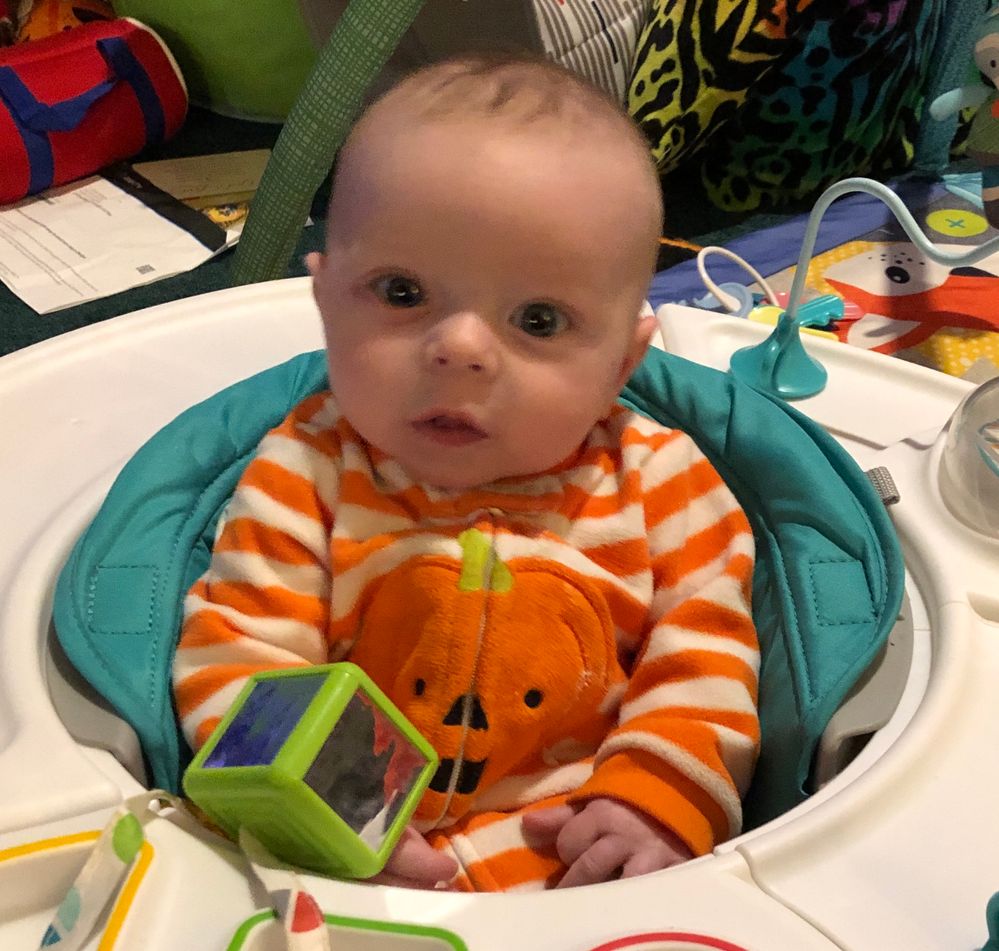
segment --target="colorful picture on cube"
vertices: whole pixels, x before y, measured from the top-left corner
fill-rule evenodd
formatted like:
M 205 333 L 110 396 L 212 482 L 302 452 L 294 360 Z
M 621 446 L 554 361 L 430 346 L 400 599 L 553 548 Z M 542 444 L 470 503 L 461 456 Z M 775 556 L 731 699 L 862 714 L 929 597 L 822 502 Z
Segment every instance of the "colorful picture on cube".
M 348 662 L 321 666 L 264 672 L 252 676 L 214 732 L 193 760 L 184 777 L 184 792 L 233 839 L 244 827 L 279 859 L 325 874 L 363 878 L 380 872 L 437 769 L 438 754 L 360 668 Z

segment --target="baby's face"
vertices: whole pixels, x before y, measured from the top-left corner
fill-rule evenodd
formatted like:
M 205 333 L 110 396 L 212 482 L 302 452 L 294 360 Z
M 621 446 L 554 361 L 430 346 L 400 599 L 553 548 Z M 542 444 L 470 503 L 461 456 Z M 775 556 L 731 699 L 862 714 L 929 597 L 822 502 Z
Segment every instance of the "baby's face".
M 569 457 L 608 409 L 644 351 L 653 328 L 652 318 L 637 317 L 648 284 L 659 221 L 647 174 L 622 174 L 622 148 L 600 145 L 559 158 L 537 134 L 483 133 L 487 126 L 466 121 L 369 129 L 351 151 L 338 182 L 326 254 L 309 261 L 327 341 L 331 382 L 343 412 L 364 438 L 397 460 L 415 480 L 444 488 L 461 489 L 546 470 Z

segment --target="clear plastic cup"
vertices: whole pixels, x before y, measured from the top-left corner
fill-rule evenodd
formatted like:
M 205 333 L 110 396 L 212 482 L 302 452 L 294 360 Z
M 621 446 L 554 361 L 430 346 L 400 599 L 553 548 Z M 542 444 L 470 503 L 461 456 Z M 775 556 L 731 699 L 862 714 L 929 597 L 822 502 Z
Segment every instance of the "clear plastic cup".
M 999 539 L 999 377 L 984 383 L 965 397 L 950 420 L 940 463 L 940 488 L 942 496 L 952 513 L 968 526 L 985 535 Z

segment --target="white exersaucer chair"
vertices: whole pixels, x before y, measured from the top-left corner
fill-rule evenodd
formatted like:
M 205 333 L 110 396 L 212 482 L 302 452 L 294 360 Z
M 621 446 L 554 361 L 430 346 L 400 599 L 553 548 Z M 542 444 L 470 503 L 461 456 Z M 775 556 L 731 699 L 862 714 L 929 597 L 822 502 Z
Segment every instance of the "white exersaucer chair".
M 993 685 L 999 666 L 999 544 L 955 519 L 939 495 L 938 474 L 945 425 L 971 385 L 938 373 L 823 340 L 806 342 L 830 372 L 827 388 L 798 407 L 827 428 L 863 466 L 888 465 L 902 498 L 893 510 L 907 561 L 913 648 L 901 698 L 889 721 L 841 774 L 793 811 L 678 869 L 633 880 L 540 895 L 500 896 L 432 894 L 306 877 L 310 889 L 326 912 L 444 928 L 475 951 L 512 948 L 584 951 L 602 946 L 647 949 L 799 949 L 803 951 L 976 948 L 985 940 L 984 906 L 999 882 L 999 816 L 992 791 L 999 772 L 990 754 L 999 739 Z M 34 948 L 113 806 L 143 787 L 111 753 L 73 739 L 54 708 L 47 672 L 52 588 L 63 561 L 125 459 L 178 412 L 235 381 L 322 343 L 306 280 L 299 279 L 237 289 L 169 304 L 62 336 L 5 358 L 0 383 L 0 438 L 7 449 L 0 461 L 0 525 L 0 762 L 0 948 Z M 237 851 L 178 819 L 148 825 L 149 847 L 89 948 L 279 948 L 280 933 L 269 919 L 245 926 L 236 945 L 233 934 L 261 908 Z M 658 316 L 672 352 L 724 369 L 733 349 L 761 340 L 767 329 L 752 323 L 666 305 Z M 455 947 L 436 937 L 388 934 L 342 936 L 338 948 Z

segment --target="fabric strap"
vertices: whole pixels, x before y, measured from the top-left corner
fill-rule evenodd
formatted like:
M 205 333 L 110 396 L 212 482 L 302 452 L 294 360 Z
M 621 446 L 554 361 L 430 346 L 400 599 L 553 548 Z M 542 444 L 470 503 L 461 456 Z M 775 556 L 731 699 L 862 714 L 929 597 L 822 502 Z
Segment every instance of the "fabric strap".
M 291 867 L 277 860 L 244 826 L 239 832 L 239 843 L 253 874 L 267 892 L 269 900 L 284 928 L 285 944 L 287 951 L 331 951 L 331 943 L 323 914 L 317 902 L 304 887 L 300 878 Z
M 108 93 L 115 86 L 115 79 L 109 79 L 74 97 L 52 105 L 40 102 L 20 78 L 12 66 L 0 67 L 0 94 L 12 112 L 15 121 L 37 132 L 71 131 L 78 126 L 93 103 Z
M 20 136 L 27 155 L 29 170 L 28 193 L 34 193 L 50 186 L 54 177 L 54 159 L 47 132 L 34 129 L 23 117 L 27 112 L 32 117 L 39 116 L 34 107 L 40 105 L 18 76 L 11 66 L 0 67 L 0 97 L 7 106 L 15 128 Z
M 128 799 L 115 809 L 81 870 L 63 899 L 42 938 L 39 948 L 57 947 L 59 951 L 78 951 L 87 944 L 102 913 L 118 893 L 145 841 L 143 825 L 157 815 L 161 804 L 173 805 L 177 799 L 164 791 L 155 790 Z
M 164 140 L 166 124 L 162 104 L 154 86 L 147 72 L 127 42 L 123 37 L 110 37 L 97 41 L 98 49 L 112 71 L 120 80 L 129 84 L 136 96 L 143 116 L 146 133 L 146 146 L 159 143 Z
M 232 284 L 244 284 L 285 277 L 287 265 L 307 217 L 313 196 L 327 175 L 335 155 L 346 138 L 371 83 L 378 76 L 426 0 L 351 0 L 342 14 L 300 96 L 292 108 L 272 152 L 237 247 L 232 274 Z

